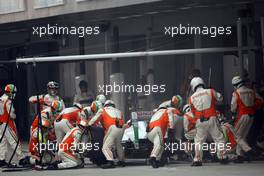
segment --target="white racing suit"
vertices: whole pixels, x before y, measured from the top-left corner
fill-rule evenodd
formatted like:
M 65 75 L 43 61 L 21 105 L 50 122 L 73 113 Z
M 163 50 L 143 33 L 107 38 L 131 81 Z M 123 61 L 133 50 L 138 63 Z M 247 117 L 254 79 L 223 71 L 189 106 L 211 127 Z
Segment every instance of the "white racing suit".
M 166 133 L 168 128 L 172 128 L 171 129 L 175 126 L 174 125 L 173 113 L 171 109 L 159 109 L 151 118 L 149 125 L 149 130 L 150 130 L 147 135 L 148 139 L 154 144 L 153 149 L 150 156 L 155 158 L 158 160 L 160 160 L 163 152 L 164 150 L 164 137 Z
M 76 107 L 71 107 L 63 110 L 56 118 L 54 122 L 54 127 L 57 141 L 58 145 L 62 140 L 66 134 L 68 132 L 75 127 L 78 122 L 79 120 L 80 122 L 81 109 L 80 109 Z
M 59 145 L 59 149 L 58 154 L 59 157 L 62 161 L 63 162 L 58 164 L 58 168 L 69 168 L 76 167 L 82 163 L 81 159 L 80 161 L 80 155 L 75 151 L 78 151 L 78 144 L 79 144 L 81 140 L 82 132 L 79 127 L 76 127 L 74 128 L 66 134 L 62 141 Z
M 194 116 L 191 112 L 186 112 L 188 113 L 185 113 L 183 118 L 184 134 L 185 138 L 189 141 L 195 140 L 194 139 L 196 135 L 196 131 L 195 127 L 197 119 Z
M 40 103 L 41 107 L 40 109 L 41 111 L 47 108 L 48 107 L 50 107 L 53 101 L 56 100 L 60 101 L 62 104 L 62 110 L 63 108 L 64 110 L 65 106 L 63 99 L 62 99 L 58 96 L 57 95 L 53 96 L 49 94 L 45 94 L 47 95 L 40 95 L 39 98 Z M 29 98 L 29 102 L 32 103 L 37 103 L 37 96 L 32 96 Z
M 39 144 L 39 141 L 42 142 L 46 143 L 49 138 L 48 134 L 49 134 L 50 131 L 54 132 L 51 130 L 49 130 L 42 135 L 41 130 L 43 133 L 42 129 L 39 128 L 39 118 L 40 117 L 36 116 L 31 125 L 30 132 L 30 139 L 29 144 L 28 146 L 31 157 L 30 160 L 31 164 L 35 164 L 35 160 L 40 161 L 38 147 L 35 146 Z M 51 123 L 53 122 L 55 117 L 51 110 L 51 108 L 47 108 L 41 111 L 41 119 L 46 119 L 50 121 Z M 45 163 L 45 158 L 44 156 L 42 162 Z M 38 135 L 39 132 L 39 137 Z
M 196 91 L 190 98 L 191 111 L 195 116 L 198 119 L 196 123 L 195 149 L 195 153 L 194 162 L 201 161 L 202 161 L 203 155 L 202 147 L 207 138 L 209 134 L 213 139 L 215 143 L 215 145 L 217 149 L 217 155 L 220 160 L 225 159 L 226 159 L 225 150 L 225 140 L 223 135 L 221 131 L 220 130 L 220 126 L 216 116 L 217 116 L 217 114 L 215 106 L 216 102 L 221 102 L 223 98 L 221 94 L 212 89 L 208 89 L 198 88 Z
M 263 101 L 261 97 L 251 89 L 248 88 L 244 86 L 243 86 L 234 91 L 231 102 L 231 112 L 236 115 L 235 124 L 235 132 L 240 145 L 237 146 L 236 151 L 237 155 L 242 156 L 243 154 L 242 150 L 246 152 L 252 149 L 251 148 L 248 144 L 247 145 L 246 138 L 252 125 L 254 120 L 255 110 L 261 107 Z
M 173 126 L 175 130 L 175 136 L 174 134 L 175 139 L 179 140 L 178 141 L 182 139 L 182 135 L 184 131 L 183 122 L 183 118 L 179 110 L 176 108 L 169 107 L 168 109 L 172 111 L 173 112 L 174 124 Z
M 124 132 L 124 125 L 122 113 L 117 109 L 113 107 L 105 107 L 101 109 L 96 113 L 96 114 L 89 122 L 90 126 L 97 122 L 101 122 L 105 132 L 105 134 L 103 142 L 102 151 L 108 161 L 113 161 L 114 159 L 112 149 L 115 149 L 117 152 L 117 154 L 119 161 L 124 161 L 124 155 L 123 146 L 122 148 L 121 142 Z
M 33 165 L 38 164 L 38 163 L 40 160 L 39 150 L 39 146 L 40 144 L 42 149 L 47 142 L 47 132 L 43 132 L 43 135 L 41 135 L 41 129 L 36 127 L 37 128 L 34 128 L 30 127 L 32 128 L 31 131 L 32 131 L 31 134 L 29 143 L 28 147 L 30 155 L 30 159 L 29 161 L 31 165 Z M 49 155 L 48 157 L 48 153 L 44 151 L 41 151 L 42 155 L 42 164 L 45 164 L 51 162 L 52 159 Z M 39 132 L 39 136 L 38 134 Z
M 238 147 L 239 147 L 244 151 L 246 152 L 250 150 L 251 149 L 246 143 L 245 145 L 245 141 L 238 138 L 237 137 L 234 130 L 233 126 L 228 123 L 222 123 L 221 126 L 223 133 L 227 143 L 229 146 L 230 147 L 230 151 L 232 151 L 236 149 Z
M 5 94 L 0 98 L 0 137 L 4 136 L 0 144 L 0 160 L 5 160 L 5 158 L 8 152 L 8 143 L 10 146 L 14 151 L 17 144 L 18 139 L 16 126 L 14 121 L 16 117 L 15 111 L 12 105 L 11 110 L 11 112 L 10 110 L 11 102 Z M 16 154 L 18 158 L 18 159 L 22 159 L 24 156 L 22 152 L 21 145 L 19 144 L 16 150 Z M 3 132 L 7 124 L 7 127 L 5 133 Z M 9 121 L 8 118 L 8 113 L 9 115 Z

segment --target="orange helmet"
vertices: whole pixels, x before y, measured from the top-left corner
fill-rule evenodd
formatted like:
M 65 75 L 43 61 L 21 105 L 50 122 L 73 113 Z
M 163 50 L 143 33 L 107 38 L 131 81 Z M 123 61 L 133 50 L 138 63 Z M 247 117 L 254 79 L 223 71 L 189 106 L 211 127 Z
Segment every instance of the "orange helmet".
M 16 94 L 17 90 L 16 86 L 13 84 L 8 84 L 5 86 L 5 90 L 4 90 L 6 95 L 10 98 L 13 97 L 14 98 Z
M 99 101 L 93 101 L 91 105 L 90 106 L 93 113 L 95 113 L 100 109 L 102 108 L 102 103 Z
M 61 101 L 55 100 L 54 100 L 51 105 L 52 112 L 54 112 L 56 114 L 60 113 L 62 110 L 63 109 Z
M 42 127 L 49 128 L 51 127 L 51 123 L 49 119 L 43 118 L 42 117 L 41 123 Z
M 104 104 L 106 102 L 106 98 L 105 95 L 101 94 L 99 94 L 98 96 L 97 94 L 96 101 L 102 102 L 100 103 Z
M 183 101 L 181 96 L 179 95 L 174 96 L 172 97 L 171 102 L 172 106 L 176 107 L 180 107 L 181 106 Z

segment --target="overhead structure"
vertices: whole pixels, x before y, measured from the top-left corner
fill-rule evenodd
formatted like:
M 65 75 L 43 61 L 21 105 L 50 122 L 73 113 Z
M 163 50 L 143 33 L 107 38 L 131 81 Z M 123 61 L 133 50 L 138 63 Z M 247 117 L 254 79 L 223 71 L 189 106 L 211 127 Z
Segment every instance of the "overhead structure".
M 104 60 L 122 58 L 122 59 L 134 57 L 160 56 L 171 55 L 193 54 L 212 53 L 233 52 L 241 51 L 246 50 L 254 50 L 264 48 L 262 47 L 252 46 L 254 47 L 240 47 L 242 48 L 234 47 L 210 48 L 206 48 L 184 49 L 168 50 L 154 51 L 149 51 L 135 52 L 113 53 L 97 54 L 81 55 L 59 56 L 42 57 L 20 58 L 16 59 L 16 64 L 23 63 L 28 63 L 49 62 L 60 62 L 88 60 Z

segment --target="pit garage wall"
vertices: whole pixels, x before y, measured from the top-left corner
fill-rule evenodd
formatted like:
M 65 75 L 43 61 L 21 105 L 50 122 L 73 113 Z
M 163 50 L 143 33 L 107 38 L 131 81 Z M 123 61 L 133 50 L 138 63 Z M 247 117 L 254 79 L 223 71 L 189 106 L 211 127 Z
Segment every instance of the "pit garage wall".
M 120 41 L 119 52 L 123 52 L 133 50 L 146 50 L 147 37 L 150 28 L 152 28 L 150 36 L 150 44 L 155 47 L 160 45 L 159 50 L 166 49 L 191 48 L 198 47 L 212 47 L 223 46 L 223 42 L 220 40 L 203 37 L 196 39 L 192 36 L 183 36 L 172 39 L 167 36 L 163 36 L 164 26 L 177 25 L 180 23 L 185 24 L 187 23 L 195 25 L 235 25 L 236 21 L 236 15 L 234 9 L 230 8 L 222 9 L 211 9 L 191 11 L 168 15 L 157 15 L 145 17 L 141 17 L 122 20 L 111 21 L 111 26 L 108 32 L 107 30 L 108 40 L 108 44 L 112 38 L 112 32 L 114 25 L 119 28 Z M 223 91 L 223 61 L 222 63 L 223 54 L 206 54 L 204 55 L 188 55 L 166 56 L 159 56 L 154 59 L 153 69 L 155 73 L 155 83 L 160 84 L 165 83 L 167 86 L 167 94 L 154 96 L 154 100 L 156 101 L 153 106 L 157 105 L 159 101 L 166 99 L 176 93 L 179 93 L 181 84 L 182 84 L 193 67 L 201 69 L 203 77 L 208 80 L 209 67 L 212 67 L 213 72 L 212 79 L 213 86 L 220 91 Z M 142 74 L 138 75 L 133 74 L 132 68 L 139 69 L 141 63 L 134 60 L 141 58 L 132 58 L 121 62 L 121 70 L 125 75 L 126 83 L 140 83 L 139 79 Z M 104 44 L 105 40 L 105 34 L 101 34 L 100 36 L 85 39 L 85 53 L 88 54 L 105 52 Z M 107 69 L 111 63 L 105 61 L 104 68 L 106 77 L 102 77 L 96 82 L 109 82 L 109 75 L 111 72 L 111 68 Z M 87 69 L 87 75 L 91 81 L 95 79 L 97 75 L 101 74 L 102 70 L 98 68 L 96 72 L 90 69 Z M 74 94 L 72 86 L 64 86 L 64 93 L 67 95 L 72 95 Z M 95 65 L 98 67 L 98 63 L 86 62 L 87 67 Z M 78 43 L 70 42 L 69 48 L 78 46 Z M 71 77 L 70 80 L 64 81 L 66 84 L 73 85 L 73 80 Z M 146 41 L 138 41 L 138 39 L 143 37 L 146 37 Z M 99 45 L 99 47 L 91 48 L 91 45 Z M 130 39 L 131 43 L 125 43 L 122 40 L 126 41 Z M 61 75 L 65 74 L 69 75 L 71 73 L 65 73 L 61 72 Z M 96 86 L 92 85 L 95 92 L 96 92 Z M 108 47 L 108 52 L 111 52 L 111 47 Z M 145 70 L 145 75 L 147 71 L 147 66 L 145 65 Z M 64 53 L 62 47 L 60 54 Z M 67 76 L 63 79 L 66 80 L 70 76 Z M 211 18 L 212 14 L 214 14 L 215 18 Z M 71 67 L 72 71 L 77 67 Z M 135 67 L 131 68 L 131 63 Z M 63 67 L 68 68 L 67 64 Z M 163 44 L 167 42 L 169 44 Z M 150 110 L 152 107 L 148 107 Z
M 236 35 L 226 39 L 218 38 L 198 37 L 188 36 L 171 39 L 167 37 L 155 38 L 155 36 L 163 35 L 163 27 L 166 25 L 177 25 L 180 23 L 184 24 L 188 22 L 195 25 L 206 24 L 216 24 L 236 26 L 236 7 L 220 7 L 211 9 L 207 8 L 194 10 L 185 10 L 174 13 L 168 13 L 151 15 L 120 20 L 112 20 L 110 28 L 107 32 L 95 37 L 86 37 L 84 42 L 85 46 L 85 54 L 112 52 L 111 42 L 113 37 L 113 26 L 119 27 L 120 48 L 120 52 L 141 48 L 143 50 L 147 49 L 148 44 L 150 48 L 169 41 L 168 45 L 157 48 L 157 50 L 168 49 L 203 47 L 236 46 Z M 163 56 L 156 57 L 152 60 L 151 58 L 145 59 L 133 58 L 120 62 L 121 66 L 121 71 L 124 75 L 126 83 L 140 84 L 140 77 L 147 73 L 148 68 L 153 68 L 154 72 L 154 83 L 159 84 L 166 83 L 167 87 L 167 93 L 153 96 L 153 101 L 148 97 L 145 102 L 140 103 L 141 108 L 145 110 L 150 110 L 164 100 L 169 98 L 174 94 L 180 92 L 180 86 L 184 81 L 192 68 L 196 67 L 201 69 L 203 77 L 208 81 L 208 67 L 212 67 L 212 85 L 218 90 L 225 93 L 225 103 L 229 103 L 230 95 L 232 88 L 229 77 L 224 74 L 232 71 L 233 67 L 230 68 L 232 62 L 227 58 L 228 62 L 224 62 L 224 54 L 218 54 L 189 55 Z M 61 38 L 45 37 L 46 38 L 32 37 L 28 38 L 29 33 L 21 31 L 12 30 L 11 34 L 3 25 L 3 30 L 1 36 L 0 46 L 15 45 L 24 46 L 26 51 L 28 51 L 28 46 L 40 42 L 45 45 L 34 52 L 38 54 L 42 50 L 53 51 L 55 55 L 69 55 L 80 54 L 79 47 L 79 40 L 77 36 L 73 36 L 67 37 L 66 45 L 62 45 Z M 41 79 L 40 86 L 42 91 L 46 91 L 45 85 L 49 79 L 55 79 L 59 81 L 61 85 L 60 92 L 61 96 L 66 99 L 67 106 L 70 106 L 75 92 L 75 82 L 74 77 L 80 75 L 80 63 L 49 63 L 46 69 L 43 67 L 41 72 L 45 74 L 45 79 Z M 85 62 L 86 72 L 85 74 L 92 90 L 97 93 L 97 85 L 109 83 L 109 77 L 112 72 L 111 67 L 111 61 Z M 248 60 L 251 79 L 258 78 L 260 74 L 254 75 L 255 72 L 261 73 L 261 66 L 263 62 L 256 62 L 257 68 L 254 64 L 255 57 L 251 55 Z M 27 91 L 25 94 L 27 98 L 35 92 L 32 76 L 32 71 L 30 66 L 26 66 L 27 70 Z M 264 8 L 260 7 L 255 7 L 255 18 L 258 22 Z M 132 40 L 125 45 L 121 44 L 122 40 Z M 146 37 L 146 41 L 137 41 L 137 37 L 141 38 Z M 54 75 L 51 74 L 49 68 L 52 64 Z M 51 43 L 53 46 L 57 45 L 56 49 L 47 47 Z M 42 23 L 47 23 L 49 19 L 43 19 Z M 32 111 L 29 119 L 33 118 L 34 112 Z M 126 103 L 126 113 L 128 110 L 128 100 Z M 27 52 L 24 54 L 33 54 Z M 147 42 L 148 37 L 151 39 Z M 24 124 L 25 120 L 21 119 Z M 3 56 L 8 58 L 8 55 Z
M 232 7 L 220 7 L 218 8 L 209 8 L 181 11 L 174 14 L 159 14 L 150 16 L 138 17 L 122 20 L 111 21 L 110 29 L 107 32 L 95 37 L 89 37 L 85 38 L 85 54 L 112 52 L 110 43 L 113 39 L 113 27 L 117 26 L 119 30 L 120 45 L 119 52 L 123 52 L 129 50 L 138 49 L 136 38 L 145 36 L 147 41 L 147 37 L 150 27 L 151 29 L 150 38 L 157 36 L 162 35 L 164 31 L 163 27 L 173 25 L 186 24 L 215 26 L 220 25 L 231 25 L 235 36 L 236 30 L 237 10 Z M 153 64 L 153 69 L 155 73 L 154 83 L 158 84 L 165 83 L 167 86 L 167 93 L 163 95 L 154 95 L 154 103 L 153 101 L 151 107 L 147 106 L 150 102 L 145 103 L 145 109 L 151 109 L 161 101 L 170 98 L 174 93 L 179 93 L 181 85 L 184 81 L 192 68 L 198 68 L 202 71 L 202 75 L 207 83 L 208 78 L 209 68 L 212 67 L 212 86 L 221 92 L 225 91 L 224 90 L 223 82 L 230 82 L 230 80 L 225 80 L 223 72 L 225 68 L 223 64 L 224 53 L 215 54 L 164 56 L 155 57 Z M 172 39 L 167 36 L 156 39 L 150 39 L 152 47 L 164 43 L 169 40 L 173 42 L 158 48 L 159 50 L 166 49 L 192 48 L 197 47 L 211 47 L 232 46 L 236 46 L 236 39 L 233 35 L 227 45 L 225 41 L 229 38 L 219 38 L 184 36 Z M 101 62 L 86 62 L 86 75 L 93 91 L 97 93 L 97 84 L 108 83 L 111 70 L 111 61 Z M 73 76 L 78 74 L 79 63 L 67 63 L 65 64 L 60 64 L 60 82 L 64 85 L 61 91 L 63 96 L 72 97 L 75 93 Z M 134 61 L 137 59 L 132 57 L 131 60 L 121 61 L 121 72 L 124 73 L 126 83 L 139 83 L 140 75 L 145 74 L 144 69 L 139 70 L 139 75 L 135 74 L 131 74 L 132 69 L 131 64 L 137 69 L 146 67 L 147 68 L 151 59 L 147 59 L 147 63 Z M 60 55 L 69 54 L 79 54 L 78 50 L 74 50 L 74 53 L 66 50 L 79 47 L 78 37 L 74 36 L 70 36 L 67 48 L 60 47 Z M 254 80 L 255 65 L 251 63 L 250 75 Z M 131 43 L 126 44 L 122 44 L 122 39 L 127 40 L 131 40 Z M 247 62 L 254 63 L 254 57 Z M 147 47 L 140 49 L 144 51 Z M 107 44 L 105 46 L 105 39 Z M 148 43 L 146 41 L 142 43 Z

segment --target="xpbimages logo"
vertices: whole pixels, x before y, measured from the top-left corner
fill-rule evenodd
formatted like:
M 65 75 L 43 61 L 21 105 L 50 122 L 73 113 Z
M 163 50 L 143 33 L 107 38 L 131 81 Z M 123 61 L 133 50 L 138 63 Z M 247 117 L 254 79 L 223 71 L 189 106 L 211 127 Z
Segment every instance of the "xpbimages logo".
M 64 150 L 78 151 L 78 153 L 84 153 L 86 151 L 92 151 L 92 150 L 96 151 L 100 150 L 99 143 L 79 143 L 76 145 L 70 145 L 66 143 L 57 144 L 53 143 L 52 143 L 48 141 L 47 143 L 40 143 L 33 144 L 33 150 L 37 150 L 39 149 L 41 153 L 45 151 L 54 151 L 58 149 L 61 150 L 66 151 Z
M 228 151 L 232 149 L 231 147 L 231 143 L 203 143 L 202 145 L 197 143 L 193 143 L 183 142 L 181 140 L 177 143 L 165 143 L 164 145 L 164 149 L 171 152 L 171 153 L 175 153 L 177 151 L 196 151 L 197 149 L 199 150 L 208 151 L 211 153 L 216 153 L 218 150 L 221 151 L 225 150 Z
M 46 35 L 76 35 L 81 38 L 82 38 L 89 35 L 98 35 L 100 34 L 100 30 L 99 26 L 58 26 L 58 24 L 52 25 L 48 24 L 45 26 L 36 26 L 32 27 L 32 34 L 37 36 L 42 37 Z
M 181 35 L 205 35 L 209 36 L 213 38 L 219 36 L 227 35 L 231 35 L 232 31 L 232 27 L 230 26 L 193 26 L 189 24 L 186 25 L 180 24 L 176 26 L 164 26 L 164 34 L 167 36 L 175 37 Z
M 164 93 L 166 90 L 166 85 L 163 84 L 159 85 L 154 84 L 152 85 L 147 84 L 143 85 L 138 85 L 140 84 L 135 85 L 129 84 L 125 84 L 122 82 L 121 84 L 117 84 L 115 81 L 113 84 L 105 85 L 98 85 L 98 89 L 100 93 L 105 93 L 103 94 L 108 95 L 112 93 L 142 93 L 145 95 L 149 95 L 152 93 Z

